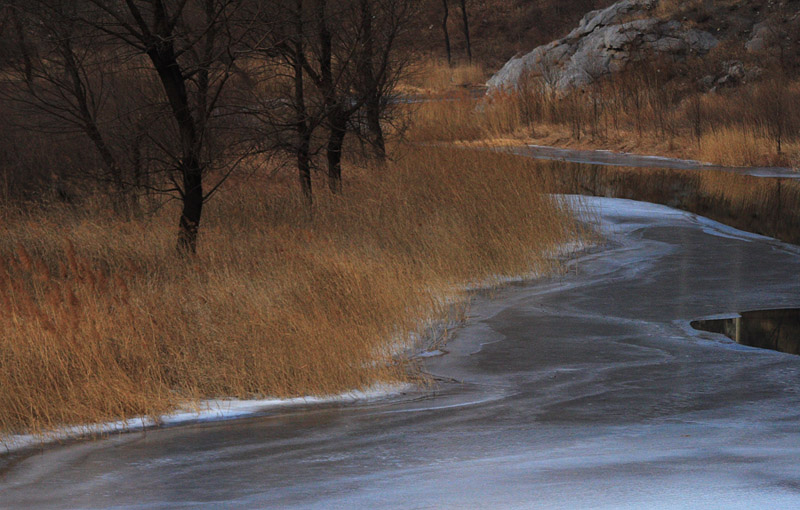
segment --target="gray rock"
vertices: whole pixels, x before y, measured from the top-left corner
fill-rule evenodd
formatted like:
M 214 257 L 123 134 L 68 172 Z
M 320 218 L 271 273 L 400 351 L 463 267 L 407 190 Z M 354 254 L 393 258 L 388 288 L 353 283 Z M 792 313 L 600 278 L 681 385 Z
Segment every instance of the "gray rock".
M 736 79 L 740 80 L 744 78 L 746 74 L 744 65 L 741 61 L 736 60 L 732 61 L 727 61 L 722 63 L 722 66 L 725 72 L 725 75 Z
M 546 83 L 562 91 L 585 86 L 604 75 L 621 71 L 629 61 L 654 53 L 682 56 L 690 53 L 705 54 L 718 44 L 717 39 L 707 32 L 695 29 L 688 29 L 677 21 L 666 21 L 648 16 L 656 2 L 652 0 L 622 0 L 605 9 L 590 12 L 584 16 L 577 28 L 564 38 L 539 47 L 527 54 L 512 58 L 487 83 L 490 91 L 505 88 L 516 88 L 524 75 L 541 76 Z
M 698 84 L 703 90 L 708 91 L 712 89 L 715 85 L 716 81 L 715 77 L 712 75 L 707 75 L 699 80 Z
M 658 39 L 649 45 L 655 52 L 670 53 L 676 53 L 685 52 L 689 46 L 687 42 L 681 38 L 668 36 Z
M 611 25 L 621 22 L 623 18 L 635 12 L 653 8 L 654 0 L 622 0 L 605 9 L 588 12 L 582 19 L 578 27 L 571 32 L 567 38 L 572 39 L 582 37 L 592 32 L 599 27 Z
M 707 91 L 716 91 L 721 88 L 736 86 L 741 83 L 745 83 L 753 81 L 759 78 L 762 74 L 763 70 L 756 66 L 745 66 L 743 62 L 736 60 L 723 62 L 720 67 L 720 73 L 716 75 L 707 75 L 698 81 L 698 85 L 703 89 Z
M 743 62 L 737 60 L 723 62 L 721 66 L 722 71 L 721 75 L 716 81 L 717 87 L 730 87 L 749 81 L 756 79 L 761 75 L 762 71 L 759 67 L 746 68 Z
M 691 50 L 697 53 L 705 54 L 712 50 L 719 42 L 715 37 L 708 32 L 695 29 L 690 29 L 685 33 L 683 38 L 688 44 Z
M 774 29 L 772 25 L 768 20 L 764 20 L 753 27 L 751 38 L 745 43 L 745 48 L 748 52 L 755 53 L 763 52 L 765 50 L 769 47 L 768 41 L 772 38 Z

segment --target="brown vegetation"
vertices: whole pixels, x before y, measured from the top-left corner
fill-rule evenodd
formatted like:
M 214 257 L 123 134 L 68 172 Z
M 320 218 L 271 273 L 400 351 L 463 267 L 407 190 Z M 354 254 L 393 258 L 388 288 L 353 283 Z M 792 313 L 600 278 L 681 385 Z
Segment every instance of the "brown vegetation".
M 48 59 L 10 53 L 3 93 L 18 100 L 14 86 L 43 86 L 58 110 L 81 114 L 69 129 L 17 109 L 15 120 L 32 122 L 40 131 L 9 129 L 0 138 L 0 193 L 0 434 L 142 415 L 158 416 L 189 400 L 211 397 L 287 396 L 330 393 L 416 377 L 403 350 L 466 299 L 465 285 L 497 281 L 497 277 L 558 269 L 549 256 L 565 242 L 590 235 L 549 192 L 599 194 L 659 202 L 704 214 L 732 225 L 798 242 L 800 190 L 795 182 L 757 179 L 729 174 L 616 169 L 540 163 L 505 154 L 441 147 L 438 142 L 499 142 L 555 138 L 570 144 L 639 149 L 730 164 L 791 163 L 800 150 L 800 85 L 766 77 L 747 88 L 698 93 L 690 69 L 700 63 L 651 62 L 572 94 L 557 94 L 545 81 L 530 79 L 519 92 L 474 101 L 472 87 L 487 77 L 483 62 L 551 39 L 602 1 L 459 3 L 469 20 L 476 63 L 452 67 L 435 57 L 421 57 L 415 73 L 406 73 L 407 56 L 391 52 L 410 43 L 408 25 L 393 23 L 409 2 L 224 2 L 220 6 L 249 6 L 269 21 L 281 12 L 281 31 L 262 31 L 252 40 L 229 18 L 188 10 L 187 21 L 213 18 L 214 31 L 195 27 L 184 36 L 147 39 L 147 25 L 138 28 L 131 68 L 113 66 L 70 44 L 72 39 L 41 36 L 38 47 Z M 162 71 L 147 52 L 183 38 L 193 45 L 180 58 L 192 77 L 181 76 L 192 93 L 170 96 Z M 388 98 L 394 93 L 435 95 L 446 100 L 409 105 L 409 141 L 426 146 L 395 145 L 393 159 L 385 161 L 384 133 L 396 136 L 388 111 L 407 107 Z M 185 217 L 186 190 L 201 191 L 204 229 L 182 224 L 183 235 L 199 236 L 202 248 L 190 258 L 175 251 L 172 217 Z M 78 103 L 107 79 L 121 92 L 87 109 L 72 107 Z M 137 189 L 137 215 L 114 214 L 115 197 Z M 76 26 L 108 43 L 107 33 L 82 17 Z M 203 126 L 193 144 L 185 109 Z M 663 4 L 673 14 L 695 15 L 705 6 L 692 1 L 691 12 Z M 2 44 L 20 49 L 20 41 L 6 33 Z M 374 47 L 376 33 L 398 37 Z M 74 81 L 55 82 L 76 68 L 80 71 Z M 294 157 L 295 180 L 283 171 Z M 426 12 L 438 20 L 439 0 Z M 203 184 L 184 182 L 186 175 L 202 178 Z M 44 30 L 33 9 L 31 23 Z M 490 21 L 501 14 L 509 26 Z M 88 59 L 67 63 L 70 55 Z
M 368 386 L 377 381 L 413 378 L 401 348 L 464 297 L 464 286 L 503 276 L 550 270 L 549 252 L 582 233 L 568 210 L 547 195 L 547 186 L 531 169 L 508 156 L 486 153 L 477 159 L 457 150 L 396 147 L 396 160 L 388 162 L 385 137 L 403 129 L 390 113 L 402 103 L 391 100 L 399 79 L 407 74 L 409 28 L 418 4 L 409 0 L 190 1 L 123 2 L 100 0 L 72 3 L 2 1 L 0 45 L 10 50 L 1 57 L 0 108 L 13 121 L 0 137 L 3 202 L 0 208 L 0 433 L 48 429 L 61 425 L 163 413 L 188 400 L 207 397 L 322 394 Z M 441 88 L 443 68 L 436 63 L 418 83 L 421 88 Z M 178 251 L 170 240 L 169 217 L 180 217 Z M 483 67 L 472 66 L 452 86 L 477 80 Z M 285 170 L 293 165 L 296 179 L 288 179 Z
M 588 148 L 614 149 L 700 160 L 730 166 L 795 166 L 800 159 L 800 84 L 779 79 L 764 79 L 753 85 L 710 93 L 687 91 L 667 77 L 665 69 L 643 66 L 565 95 L 555 92 L 542 79 L 530 79 L 519 92 L 497 92 L 479 102 L 464 94 L 451 101 L 420 105 L 410 137 L 416 141 L 431 140 L 493 143 L 497 144 L 526 142 Z
M 547 190 L 533 163 L 495 153 L 472 154 L 454 149 L 399 147 L 397 161 L 384 169 L 348 167 L 348 183 L 342 195 L 319 193 L 312 221 L 305 215 L 301 193 L 282 177 L 238 179 L 208 205 L 206 229 L 201 234 L 204 249 L 191 261 L 176 254 L 172 240 L 173 203 L 146 220 L 125 222 L 89 206 L 50 206 L 27 212 L 4 209 L 0 242 L 0 306 L 0 431 L 40 430 L 67 423 L 91 422 L 143 414 L 158 415 L 191 398 L 264 395 L 279 396 L 331 393 L 409 377 L 403 356 L 392 350 L 392 345 L 408 346 L 410 332 L 424 332 L 427 323 L 445 318 L 451 302 L 464 299 L 464 284 L 551 269 L 547 253 L 577 235 L 579 229 L 564 208 L 542 194 Z
M 445 61 L 432 58 L 422 58 L 415 62 L 409 67 L 408 72 L 398 87 L 397 93 L 412 96 L 424 96 L 428 98 L 448 98 L 462 94 L 467 90 L 482 90 L 489 74 L 483 65 L 479 63 L 467 64 L 462 64 L 451 66 Z
M 607 77 L 596 76 L 590 85 L 571 91 L 555 90 L 555 70 L 541 68 L 518 85 L 519 89 L 507 94 L 497 93 L 476 107 L 466 100 L 447 105 L 425 105 L 430 111 L 419 114 L 422 121 L 415 139 L 425 139 L 432 135 L 448 141 L 527 141 L 540 144 L 628 151 L 694 159 L 726 165 L 759 166 L 763 165 L 796 166 L 800 163 L 800 81 L 797 1 L 777 2 L 762 0 L 684 1 L 661 0 L 645 15 L 678 21 L 690 28 L 697 28 L 713 34 L 721 43 L 705 56 L 691 54 L 659 57 L 630 47 L 631 58 L 623 72 Z M 444 132 L 436 133 L 438 118 L 450 114 L 453 120 L 445 123 Z M 509 2 L 499 2 L 506 13 L 508 19 L 518 16 Z M 560 36 L 575 25 L 559 25 Z M 559 18 L 549 10 L 546 19 Z M 530 51 L 536 44 L 529 43 L 523 50 Z M 547 1 L 536 5 L 551 9 Z

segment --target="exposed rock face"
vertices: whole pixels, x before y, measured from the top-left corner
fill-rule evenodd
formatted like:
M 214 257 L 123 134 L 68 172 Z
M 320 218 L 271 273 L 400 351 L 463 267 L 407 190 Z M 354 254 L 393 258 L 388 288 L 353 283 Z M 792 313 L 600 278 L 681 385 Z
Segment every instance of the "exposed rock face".
M 605 9 L 591 12 L 584 16 L 577 28 L 564 38 L 536 48 L 528 54 L 513 58 L 487 82 L 490 91 L 505 88 L 516 88 L 523 77 L 528 74 L 541 76 L 549 85 L 563 91 L 584 86 L 605 75 L 622 70 L 629 61 L 644 58 L 655 53 L 680 57 L 691 54 L 704 55 L 718 44 L 717 39 L 708 32 L 687 28 L 677 21 L 665 21 L 651 16 L 657 0 L 623 0 Z
M 770 40 L 773 36 L 775 29 L 769 21 L 765 20 L 755 25 L 752 32 L 752 36 L 745 45 L 746 50 L 753 53 L 757 53 L 763 51 L 768 47 Z
M 756 66 L 747 66 L 742 62 L 738 60 L 722 61 L 720 72 L 716 75 L 707 75 L 701 79 L 698 83 L 702 89 L 712 92 L 725 87 L 734 87 L 742 83 L 746 83 L 754 81 L 762 75 L 763 70 Z

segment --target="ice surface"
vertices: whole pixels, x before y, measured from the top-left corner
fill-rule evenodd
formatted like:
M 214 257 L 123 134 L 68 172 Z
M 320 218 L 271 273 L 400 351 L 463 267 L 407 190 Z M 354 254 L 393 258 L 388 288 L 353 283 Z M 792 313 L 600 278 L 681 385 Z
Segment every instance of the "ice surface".
M 601 248 L 576 255 L 567 274 L 511 286 L 474 299 L 469 319 L 446 346 L 447 355 L 424 358 L 425 369 L 437 383 L 408 393 L 407 398 L 370 401 L 362 405 L 305 408 L 244 420 L 159 429 L 55 448 L 16 461 L 0 473 L 0 508 L 204 508 L 573 509 L 713 509 L 800 508 L 800 357 L 771 351 L 735 348 L 688 327 L 690 320 L 751 309 L 800 307 L 800 255 L 786 244 L 740 232 L 670 208 L 622 200 L 580 198 L 589 218 L 597 219 L 608 240 Z
M 642 168 L 661 168 L 687 170 L 714 170 L 766 178 L 781 178 L 800 179 L 800 172 L 792 168 L 784 167 L 731 167 L 693 160 L 619 152 L 614 152 L 606 150 L 583 150 L 537 145 L 528 145 L 521 147 L 506 147 L 499 149 L 537 159 L 606 166 L 616 166 Z
M 284 399 L 255 399 L 251 400 L 233 399 L 221 399 L 203 400 L 168 414 L 163 415 L 156 421 L 149 417 L 138 417 L 127 420 L 64 427 L 44 434 L 22 434 L 0 437 L 0 449 L 8 453 L 35 446 L 42 446 L 48 443 L 83 437 L 142 430 L 160 425 L 169 426 L 225 420 L 255 415 L 282 408 L 319 404 L 348 403 L 376 400 L 411 389 L 410 384 L 377 384 L 366 390 L 354 390 L 335 395 L 321 396 L 308 396 Z

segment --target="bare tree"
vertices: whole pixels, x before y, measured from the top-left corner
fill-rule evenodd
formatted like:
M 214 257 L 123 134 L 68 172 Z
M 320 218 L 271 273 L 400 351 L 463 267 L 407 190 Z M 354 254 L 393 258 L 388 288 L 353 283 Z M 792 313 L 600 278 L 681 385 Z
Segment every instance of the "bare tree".
M 363 38 L 364 38 L 357 90 L 358 95 L 364 103 L 368 140 L 373 149 L 373 156 L 379 161 L 386 160 L 386 149 L 382 121 L 391 121 L 396 103 L 393 93 L 401 76 L 406 72 L 410 56 L 399 48 L 407 46 L 400 43 L 409 38 L 411 22 L 417 15 L 418 4 L 412 0 L 360 0 Z
M 6 7 L 13 22 L 17 59 L 11 59 L 9 68 L 13 70 L 13 77 L 5 81 L 2 96 L 17 107 L 27 121 L 27 127 L 53 132 L 77 130 L 86 135 L 93 145 L 102 163 L 103 171 L 95 172 L 89 167 L 84 174 L 99 181 L 111 183 L 114 189 L 113 203 L 117 211 L 128 214 L 132 206 L 130 173 L 124 171 L 119 152 L 115 151 L 107 133 L 102 132 L 107 119 L 102 118 L 102 109 L 109 101 L 107 83 L 111 77 L 103 65 L 109 54 L 101 35 L 81 27 L 75 18 L 78 6 L 77 2 L 6 2 Z
M 460 5 L 462 16 L 462 22 L 465 39 L 466 49 L 469 63 L 472 64 L 472 51 L 470 33 L 468 16 L 466 4 L 466 0 L 460 0 Z
M 294 84 L 295 126 L 297 137 L 296 154 L 301 188 L 306 199 L 310 210 L 313 198 L 312 190 L 310 148 L 315 121 L 309 118 L 308 109 L 306 104 L 304 79 L 305 73 L 304 66 L 306 62 L 305 43 L 305 25 L 303 0 L 295 0 L 294 4 L 293 21 L 294 31 L 290 41 L 290 47 L 292 51 L 292 65 L 294 73 Z
M 362 64 L 364 56 L 360 50 L 366 42 L 362 24 L 358 16 L 367 0 L 361 0 L 357 3 L 351 2 L 336 2 L 333 9 L 329 0 L 314 0 L 317 38 L 315 49 L 315 58 L 306 59 L 309 74 L 314 82 L 321 97 L 328 136 L 326 149 L 328 185 L 331 192 L 338 193 L 341 189 L 341 164 L 344 141 L 348 128 L 348 123 L 353 114 L 364 105 L 364 99 L 357 96 L 354 89 L 354 85 L 357 74 L 363 70 Z M 316 68 L 309 63 L 316 61 Z M 334 29 L 337 35 L 333 35 Z
M 103 164 L 98 176 L 112 184 L 121 196 L 141 187 L 181 199 L 178 246 L 183 253 L 194 253 L 204 204 L 246 155 L 280 150 L 292 155 L 309 212 L 313 209 L 313 172 L 319 152 L 326 154 L 329 189 L 340 192 L 344 141 L 349 132 L 367 142 L 373 158 L 386 159 L 385 123 L 392 120 L 393 92 L 409 56 L 401 51 L 418 3 L 413 0 L 110 0 L 4 0 L 17 18 L 6 16 L 4 26 L 15 28 L 14 83 L 20 101 L 85 134 Z
M 298 181 L 310 214 L 313 204 L 312 171 L 316 149 L 313 145 L 315 133 L 324 121 L 326 114 L 324 102 L 315 91 L 321 80 L 313 55 L 316 39 L 330 41 L 329 32 L 321 35 L 316 32 L 322 28 L 318 25 L 319 9 L 326 11 L 323 1 L 297 0 L 286 2 L 279 0 L 254 2 L 258 11 L 251 16 L 256 20 L 256 28 L 248 37 L 248 53 L 251 59 L 247 88 L 251 95 L 252 106 L 248 108 L 253 130 L 259 139 L 261 152 L 279 151 L 291 156 L 297 169 Z M 271 25 L 275 30 L 263 30 Z
M 319 65 L 318 72 L 310 71 L 324 98 L 327 128 L 329 133 L 327 146 L 328 180 L 331 191 L 338 192 L 341 188 L 341 163 L 344 139 L 353 118 L 362 110 L 366 134 L 374 158 L 379 161 L 386 160 L 386 145 L 382 122 L 388 118 L 392 101 L 390 97 L 400 75 L 405 72 L 407 59 L 399 50 L 401 40 L 405 35 L 416 12 L 413 0 L 358 0 L 352 3 L 337 1 L 337 11 L 324 11 L 323 4 L 330 5 L 326 0 L 316 0 L 319 41 L 318 57 Z M 336 27 L 337 38 L 331 38 L 331 26 Z
M 107 176 L 121 196 L 142 185 L 180 198 L 183 206 L 179 222 L 178 249 L 183 253 L 195 253 L 203 205 L 237 166 L 226 160 L 234 143 L 215 141 L 221 131 L 222 119 L 230 123 L 231 108 L 222 116 L 226 87 L 238 52 L 236 47 L 241 30 L 234 22 L 241 0 L 9 0 L 5 2 L 17 21 L 18 73 L 8 81 L 18 93 L 14 99 L 36 108 L 52 120 L 77 128 L 90 139 L 102 162 Z M 144 176 L 153 162 L 161 171 L 162 180 L 156 186 Z M 227 167 L 208 188 L 204 179 L 218 164 Z M 131 83 L 142 92 L 123 89 Z
M 276 147 L 295 156 L 303 192 L 309 207 L 313 205 L 312 174 L 317 153 L 324 152 L 327 165 L 328 188 L 338 194 L 342 185 L 341 169 L 345 137 L 351 132 L 367 141 L 373 156 L 380 161 L 386 158 L 385 138 L 382 123 L 387 117 L 391 108 L 390 96 L 399 76 L 406 70 L 406 57 L 399 51 L 400 39 L 406 35 L 415 10 L 414 0 L 296 0 L 290 7 L 276 0 L 269 11 L 272 18 L 288 20 L 270 35 L 273 41 L 267 52 L 260 52 L 262 64 L 276 67 L 274 74 L 285 77 L 282 84 L 261 100 L 262 106 L 257 113 L 264 138 L 276 143 Z M 323 127 L 326 133 L 325 141 L 321 142 L 317 133 Z
M 448 0 L 442 0 L 443 11 L 443 15 L 441 24 L 443 32 L 446 51 L 448 65 L 452 65 L 452 61 L 451 48 L 448 27 L 449 9 Z
M 169 175 L 173 186 L 170 190 L 178 194 L 183 205 L 179 223 L 178 249 L 185 253 L 196 253 L 198 231 L 204 203 L 222 182 L 215 183 L 207 193 L 204 187 L 204 178 L 214 163 L 211 139 L 214 130 L 213 121 L 231 74 L 232 63 L 236 57 L 234 46 L 236 36 L 228 24 L 241 1 L 233 0 L 87 0 L 78 17 L 81 23 L 106 35 L 111 41 L 132 54 L 146 56 L 150 69 L 160 84 L 176 134 L 175 140 L 161 146 L 170 159 L 177 175 Z

